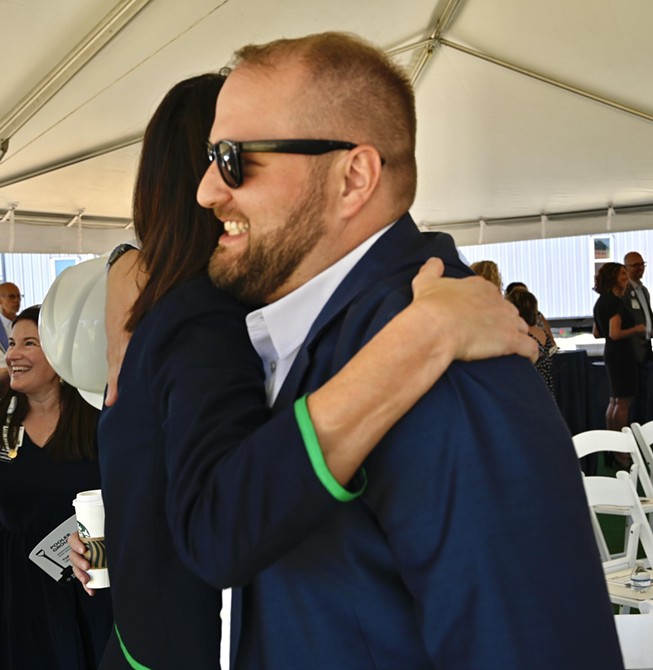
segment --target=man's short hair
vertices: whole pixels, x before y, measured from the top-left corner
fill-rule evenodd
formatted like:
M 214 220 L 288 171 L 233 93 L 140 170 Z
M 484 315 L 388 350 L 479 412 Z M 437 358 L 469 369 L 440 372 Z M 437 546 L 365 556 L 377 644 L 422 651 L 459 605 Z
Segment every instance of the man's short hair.
M 374 145 L 385 161 L 384 170 L 390 172 L 392 188 L 406 210 L 413 203 L 416 187 L 416 164 L 415 157 L 416 119 L 414 91 L 406 73 L 378 48 L 357 36 L 338 32 L 327 32 L 294 39 L 281 39 L 262 45 L 247 45 L 236 53 L 235 67 L 242 65 L 267 69 L 281 65 L 286 61 L 293 60 L 306 68 L 307 73 L 306 100 L 297 103 L 297 109 L 293 112 L 298 123 L 298 132 L 319 139 L 316 135 L 324 135 L 323 139 L 333 139 Z

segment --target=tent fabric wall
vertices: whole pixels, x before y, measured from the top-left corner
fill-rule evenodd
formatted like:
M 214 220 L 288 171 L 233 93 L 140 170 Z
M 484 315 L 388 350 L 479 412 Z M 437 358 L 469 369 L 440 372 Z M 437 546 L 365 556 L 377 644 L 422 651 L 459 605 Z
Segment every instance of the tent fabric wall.
M 465 259 L 470 263 L 482 260 L 492 260 L 497 263 L 502 276 L 504 287 L 511 282 L 518 281 L 524 282 L 537 297 L 541 311 L 550 319 L 583 319 L 591 317 L 594 303 L 598 296 L 593 290 L 594 263 L 593 252 L 593 235 L 546 239 L 536 239 L 484 244 L 460 245 L 459 249 Z M 607 236 L 611 238 L 611 260 L 622 262 L 625 254 L 631 251 L 637 251 L 649 262 L 653 261 L 653 229 L 623 232 L 601 232 L 601 237 Z M 653 285 L 653 265 L 648 265 L 643 280 L 650 289 Z
M 41 304 L 56 276 L 55 262 L 59 260 L 67 260 L 78 263 L 95 257 L 89 254 L 67 254 L 63 255 L 11 253 L 11 254 L 0 254 L 4 279 L 15 283 L 20 289 L 23 295 L 21 304 L 22 308 L 35 304 Z
M 82 227 L 81 233 L 77 226 L 68 227 L 38 224 L 19 223 L 1 222 L 0 227 L 0 252 L 15 253 L 45 253 L 102 254 L 108 252 L 120 243 L 129 241 L 134 238 L 134 230 Z
M 486 221 L 484 228 L 480 222 L 470 222 L 439 226 L 420 226 L 425 230 L 446 232 L 453 235 L 458 245 L 488 244 L 524 240 L 532 240 L 596 234 L 607 232 L 621 232 L 653 229 L 653 208 L 641 211 L 615 210 L 613 217 L 609 217 L 607 210 L 602 212 L 570 215 L 549 215 L 543 227 L 541 218 L 524 220 L 520 219 L 512 221 Z

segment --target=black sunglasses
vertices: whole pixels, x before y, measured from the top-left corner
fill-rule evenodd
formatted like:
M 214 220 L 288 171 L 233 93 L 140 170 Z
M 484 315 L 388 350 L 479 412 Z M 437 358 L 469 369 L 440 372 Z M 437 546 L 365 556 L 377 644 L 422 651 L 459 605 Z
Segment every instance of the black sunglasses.
M 266 140 L 239 142 L 228 140 L 221 140 L 215 143 L 207 142 L 207 147 L 209 162 L 216 161 L 218 169 L 226 185 L 232 188 L 236 188 L 243 184 L 243 178 L 241 154 L 260 152 L 311 155 L 321 155 L 333 151 L 354 149 L 357 145 L 350 142 L 327 140 L 293 139 L 285 140 Z

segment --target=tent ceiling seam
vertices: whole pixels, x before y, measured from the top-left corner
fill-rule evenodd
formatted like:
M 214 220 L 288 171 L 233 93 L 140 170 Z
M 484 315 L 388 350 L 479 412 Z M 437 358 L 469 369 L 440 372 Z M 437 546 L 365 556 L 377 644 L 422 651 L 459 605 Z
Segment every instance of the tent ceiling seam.
M 0 121 L 0 139 L 7 140 L 29 120 L 119 33 L 152 0 L 124 0 L 108 14 Z
M 637 109 L 616 101 L 591 92 L 520 66 L 451 41 L 441 37 L 439 43 L 443 45 L 496 65 L 580 96 L 648 121 L 653 121 L 653 114 Z
M 432 57 L 440 41 L 441 37 L 450 26 L 462 0 L 449 0 L 438 18 L 434 27 L 430 34 L 429 39 L 422 43 L 422 51 L 418 56 L 410 75 L 410 81 L 414 87 L 424 69 Z
M 0 188 L 12 185 L 18 183 L 61 169 L 98 157 L 114 152 L 141 142 L 143 138 L 142 133 L 134 136 L 78 154 L 60 160 L 7 178 L 0 181 Z

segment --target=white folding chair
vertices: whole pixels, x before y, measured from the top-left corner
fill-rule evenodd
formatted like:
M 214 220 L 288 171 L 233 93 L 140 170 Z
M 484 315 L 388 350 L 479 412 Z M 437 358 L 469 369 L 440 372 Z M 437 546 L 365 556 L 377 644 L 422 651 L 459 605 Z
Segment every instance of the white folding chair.
M 604 552 L 600 551 L 609 594 L 611 602 L 622 607 L 622 612 L 633 607 L 639 609 L 641 603 L 653 597 L 653 587 L 646 592 L 636 591 L 631 587 L 630 576 L 636 563 L 640 546 L 643 550 L 647 567 L 653 566 L 653 533 L 629 474 L 621 470 L 615 477 L 582 477 L 588 504 L 592 515 L 605 509 L 614 509 L 625 510 L 629 524 L 624 543 L 623 554 L 605 557 Z
M 624 432 L 605 430 L 592 430 L 573 435 L 572 440 L 579 459 L 592 453 L 605 452 L 616 452 L 629 454 L 633 463 L 630 470 L 630 475 L 636 490 L 639 483 L 645 496 L 640 499 L 646 514 L 653 514 L 653 483 L 646 464 L 632 431 Z M 605 513 L 616 514 L 620 513 L 618 509 L 611 510 L 601 510 Z
M 619 640 L 625 670 L 653 670 L 653 601 L 643 601 L 640 608 L 641 614 L 615 614 L 615 624 Z
M 623 432 L 632 432 L 647 467 L 649 477 L 653 477 L 653 450 L 651 446 L 653 443 L 653 420 L 644 424 L 634 423 L 629 427 L 622 428 Z

